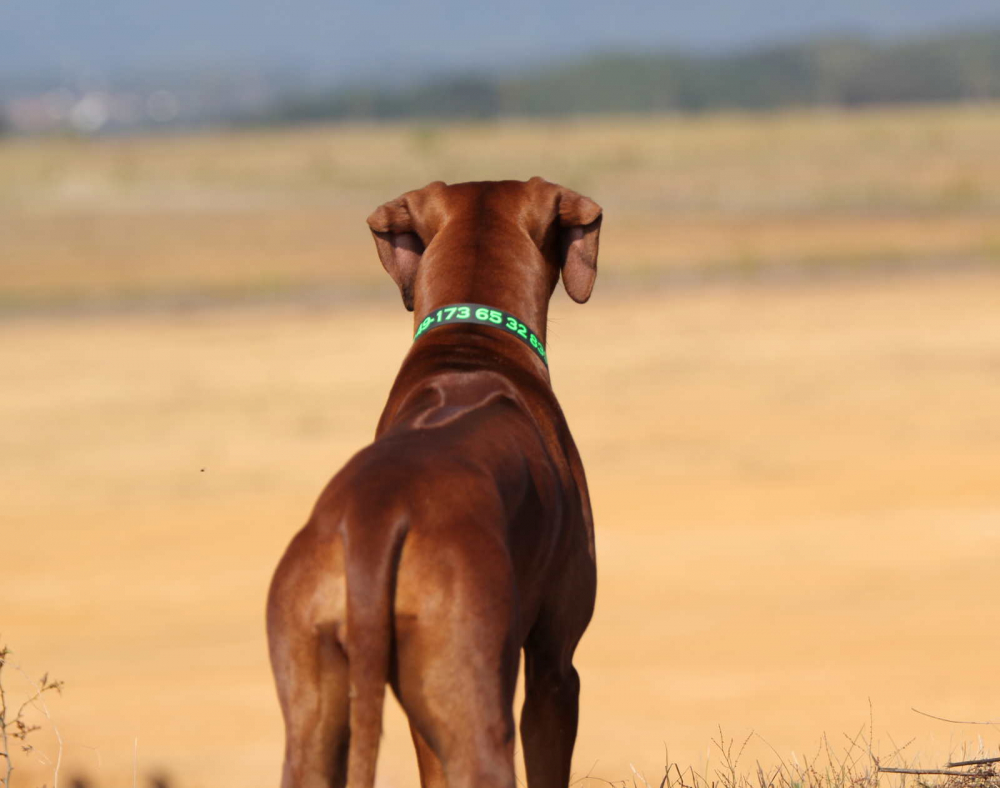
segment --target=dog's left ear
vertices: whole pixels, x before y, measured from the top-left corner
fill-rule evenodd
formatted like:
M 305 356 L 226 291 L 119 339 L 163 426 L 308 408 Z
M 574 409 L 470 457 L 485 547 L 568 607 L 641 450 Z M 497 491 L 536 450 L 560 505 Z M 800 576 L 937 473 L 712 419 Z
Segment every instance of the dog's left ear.
M 584 303 L 589 299 L 596 279 L 600 229 L 602 220 L 602 207 L 591 199 L 567 188 L 560 188 L 558 208 L 562 262 L 562 276 L 564 287 L 572 299 L 578 303 Z
M 414 310 L 413 293 L 418 264 L 426 246 L 418 233 L 414 212 L 420 209 L 429 193 L 445 184 L 437 181 L 422 189 L 407 193 L 380 206 L 368 217 L 367 222 L 372 233 L 382 265 L 399 287 L 405 307 L 409 312 Z
M 400 289 L 404 305 L 408 311 L 413 311 L 413 290 L 417 267 L 424 250 L 424 245 L 415 230 L 405 195 L 379 206 L 368 218 L 367 222 L 372 233 L 381 263 Z

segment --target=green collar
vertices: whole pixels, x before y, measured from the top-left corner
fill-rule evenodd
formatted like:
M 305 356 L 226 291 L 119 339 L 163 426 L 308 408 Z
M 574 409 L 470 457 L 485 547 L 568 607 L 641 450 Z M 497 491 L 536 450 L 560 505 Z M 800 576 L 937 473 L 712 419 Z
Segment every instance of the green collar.
M 459 303 L 444 306 L 428 314 L 420 324 L 414 336 L 414 342 L 429 330 L 446 325 L 460 323 L 469 323 L 499 328 L 519 338 L 533 350 L 548 367 L 547 354 L 542 342 L 526 325 L 510 313 L 479 304 L 471 303 Z

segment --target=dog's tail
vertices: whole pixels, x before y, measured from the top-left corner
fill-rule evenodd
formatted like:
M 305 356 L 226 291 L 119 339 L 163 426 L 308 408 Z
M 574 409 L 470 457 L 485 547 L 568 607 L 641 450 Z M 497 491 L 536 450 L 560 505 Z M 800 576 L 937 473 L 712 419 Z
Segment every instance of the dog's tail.
M 396 571 L 408 523 L 404 516 L 382 523 L 354 523 L 348 525 L 346 536 L 347 624 L 346 647 L 350 688 L 348 771 L 347 788 L 373 788 L 381 732 L 385 687 L 388 677 L 393 628 L 392 607 Z

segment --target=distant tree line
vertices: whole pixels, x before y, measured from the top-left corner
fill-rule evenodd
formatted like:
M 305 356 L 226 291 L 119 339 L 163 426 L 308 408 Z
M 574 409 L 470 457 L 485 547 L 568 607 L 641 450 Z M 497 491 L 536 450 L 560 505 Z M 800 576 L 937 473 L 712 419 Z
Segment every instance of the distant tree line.
M 605 54 L 510 77 L 481 76 L 441 78 L 401 90 L 364 87 L 287 98 L 270 107 L 264 120 L 279 122 L 348 119 L 481 119 L 505 116 L 556 116 L 580 113 L 633 113 L 727 109 L 767 109 L 790 106 L 857 106 L 865 104 L 1000 99 L 1000 28 L 996 31 L 953 33 L 911 41 L 879 43 L 853 38 L 828 39 L 767 47 L 728 55 L 642 54 Z

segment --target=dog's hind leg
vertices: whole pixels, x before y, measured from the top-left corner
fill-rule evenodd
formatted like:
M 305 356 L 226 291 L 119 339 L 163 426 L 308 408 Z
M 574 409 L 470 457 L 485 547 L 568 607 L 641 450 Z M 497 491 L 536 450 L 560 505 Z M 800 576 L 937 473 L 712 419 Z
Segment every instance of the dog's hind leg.
M 349 742 L 347 683 L 347 662 L 341 650 L 330 635 L 320 634 L 310 643 L 301 643 L 300 653 L 294 657 L 278 682 L 281 704 L 285 717 L 286 741 L 282 788 L 342 788 L 346 782 L 347 751 Z
M 349 723 L 348 662 L 339 639 L 340 624 L 330 617 L 330 602 L 337 597 L 337 575 L 325 561 L 321 568 L 313 557 L 318 553 L 329 556 L 330 550 L 303 549 L 303 542 L 312 542 L 307 529 L 294 540 L 276 572 L 268 603 L 268 632 L 272 665 L 285 724 L 286 739 L 282 788 L 342 788 L 346 784 Z
M 396 619 L 398 669 L 392 683 L 414 730 L 423 788 L 516 788 L 513 755 L 515 730 L 512 705 L 519 657 L 515 634 L 514 588 L 509 559 L 498 543 L 491 545 L 467 533 L 464 545 L 433 546 L 417 558 L 404 552 L 400 576 L 407 597 L 416 600 L 419 610 L 413 617 Z
M 421 788 L 447 788 L 448 785 L 443 766 L 440 759 L 415 725 L 411 723 L 411 732 L 417 756 Z
M 471 645 L 463 639 L 441 639 L 436 632 L 433 643 L 419 663 L 412 659 L 406 669 L 414 672 L 413 681 L 424 681 L 424 688 L 404 689 L 400 697 L 413 727 L 423 788 L 515 788 L 513 756 L 515 727 L 512 713 L 513 681 L 505 678 L 516 673 L 516 649 L 507 648 L 514 656 L 501 658 L 486 668 L 483 657 L 493 656 L 483 639 Z

